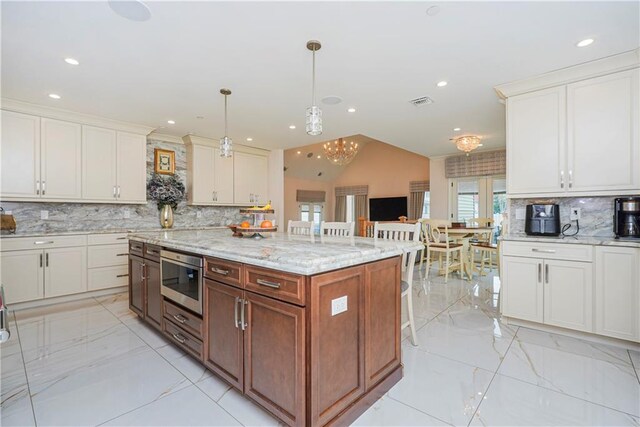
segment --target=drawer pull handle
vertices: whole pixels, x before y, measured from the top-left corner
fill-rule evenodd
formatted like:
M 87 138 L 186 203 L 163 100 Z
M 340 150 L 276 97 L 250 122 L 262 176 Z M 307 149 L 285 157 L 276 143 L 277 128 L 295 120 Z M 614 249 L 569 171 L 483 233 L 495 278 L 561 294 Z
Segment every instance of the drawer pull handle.
M 226 276 L 230 273 L 229 270 L 220 269 L 216 267 L 211 267 L 210 271 Z
M 127 253 L 118 253 L 120 254 L 116 254 L 116 256 L 126 256 L 129 254 Z
M 180 343 L 183 344 L 186 342 L 186 338 L 180 334 L 179 333 L 177 334 L 172 334 L 173 338 Z
M 115 276 L 118 278 L 124 277 L 128 277 L 130 275 L 128 274 L 122 274 Z
M 159 252 L 154 250 L 147 250 L 147 252 L 146 250 L 147 254 L 159 255 Z
M 279 289 L 281 285 L 279 284 L 281 283 L 273 282 L 261 279 L 257 279 L 256 282 L 257 284 L 268 287 L 276 289 Z
M 186 323 L 188 319 L 183 316 L 179 314 L 177 314 L 172 317 L 177 321 L 182 324 Z
M 128 238 L 126 237 L 120 237 L 116 238 L 116 240 L 125 240 Z
M 55 242 L 53 241 L 38 241 L 34 242 L 34 245 L 52 244 Z
M 532 248 L 531 250 L 532 252 L 547 253 L 555 253 L 556 251 L 557 250 L 547 249 L 542 249 Z

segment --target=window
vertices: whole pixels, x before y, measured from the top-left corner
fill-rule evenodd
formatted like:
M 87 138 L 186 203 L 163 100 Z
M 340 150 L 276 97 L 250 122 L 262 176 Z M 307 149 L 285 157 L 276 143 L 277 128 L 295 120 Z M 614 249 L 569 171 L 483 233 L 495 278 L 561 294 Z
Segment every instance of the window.
M 422 214 L 422 218 L 430 218 L 430 193 L 431 192 L 427 191 L 424 194 L 424 201 Z
M 467 221 L 473 218 L 479 218 L 479 189 L 478 180 L 473 180 L 459 180 L 458 183 L 457 206 L 458 213 L 457 217 L 458 221 Z
M 347 195 L 346 198 L 346 222 L 354 222 L 356 221 L 355 214 L 355 196 L 353 195 Z
M 301 203 L 299 206 L 299 217 L 301 221 L 310 221 L 314 223 L 314 232 L 319 235 L 321 222 L 323 219 L 323 203 Z

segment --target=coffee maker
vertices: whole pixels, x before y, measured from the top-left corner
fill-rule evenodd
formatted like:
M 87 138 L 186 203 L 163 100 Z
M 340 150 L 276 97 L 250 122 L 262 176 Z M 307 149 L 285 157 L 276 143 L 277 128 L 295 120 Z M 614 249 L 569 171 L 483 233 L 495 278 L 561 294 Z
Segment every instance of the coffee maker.
M 640 238 L 640 197 L 626 197 L 624 198 L 616 198 L 614 202 L 614 233 L 616 238 L 623 237 L 629 237 Z

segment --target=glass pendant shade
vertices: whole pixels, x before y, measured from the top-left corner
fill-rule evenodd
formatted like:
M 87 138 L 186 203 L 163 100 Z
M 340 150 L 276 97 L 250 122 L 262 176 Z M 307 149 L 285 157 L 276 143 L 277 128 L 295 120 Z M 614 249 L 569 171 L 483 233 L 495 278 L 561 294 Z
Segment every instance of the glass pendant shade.
M 314 136 L 322 134 L 322 113 L 321 109 L 317 106 L 312 106 L 306 109 L 306 133 L 310 135 Z
M 223 157 L 227 158 L 232 157 L 233 145 L 232 139 L 226 136 L 222 138 L 221 137 L 219 148 L 220 152 L 220 156 Z

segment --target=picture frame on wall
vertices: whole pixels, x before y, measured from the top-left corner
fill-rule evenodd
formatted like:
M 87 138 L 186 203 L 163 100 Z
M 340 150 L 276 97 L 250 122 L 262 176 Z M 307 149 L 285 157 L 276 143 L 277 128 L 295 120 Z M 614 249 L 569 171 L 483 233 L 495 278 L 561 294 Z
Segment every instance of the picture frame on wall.
M 160 174 L 165 174 L 170 175 L 175 174 L 175 152 L 173 151 L 156 148 L 154 151 L 154 165 L 155 173 Z

